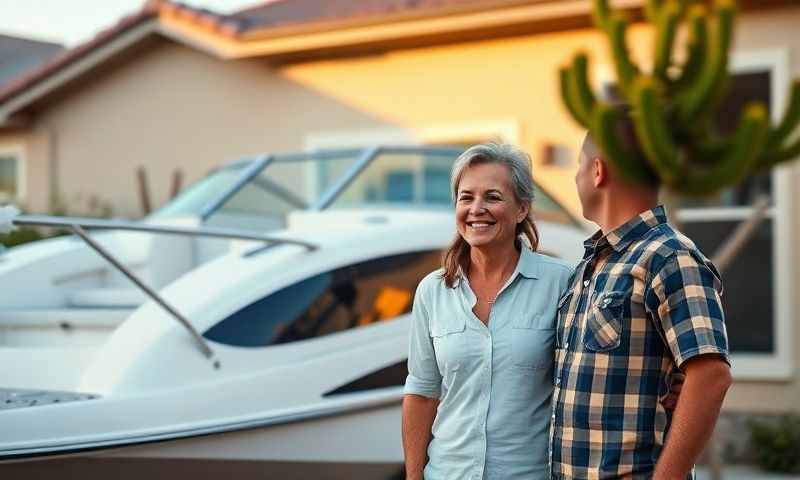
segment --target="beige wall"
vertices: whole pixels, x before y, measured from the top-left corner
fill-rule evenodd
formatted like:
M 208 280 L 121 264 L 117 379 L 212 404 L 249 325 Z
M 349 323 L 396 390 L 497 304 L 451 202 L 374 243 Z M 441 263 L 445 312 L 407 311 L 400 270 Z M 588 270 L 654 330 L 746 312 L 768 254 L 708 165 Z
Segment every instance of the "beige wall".
M 307 133 L 334 129 L 389 128 L 389 124 L 378 116 L 358 110 L 283 78 L 260 61 L 223 62 L 174 43 L 162 41 L 121 65 L 87 82 L 47 107 L 36 119 L 36 132 L 56 139 L 52 153 L 56 166 L 59 192 L 72 210 L 82 213 L 91 197 L 111 205 L 115 216 L 136 217 L 141 215 L 135 180 L 135 169 L 141 165 L 147 169 L 153 203 L 157 205 L 166 201 L 169 192 L 171 171 L 176 167 L 182 168 L 189 182 L 197 180 L 213 167 L 248 154 L 301 150 Z M 45 205 L 46 190 L 37 185 L 35 206 Z M 48 159 L 36 156 L 36 163 L 46 164 Z
M 561 105 L 556 79 L 557 69 L 577 50 L 586 50 L 591 56 L 596 80 L 609 74 L 604 38 L 589 30 L 399 51 L 366 57 L 296 64 L 274 70 L 259 61 L 221 62 L 201 53 L 165 41 L 85 85 L 43 111 L 36 122 L 36 159 L 43 173 L 53 157 L 59 186 L 66 199 L 78 205 L 91 194 L 113 205 L 115 215 L 134 216 L 139 215 L 134 176 L 137 165 L 147 166 L 154 203 L 164 202 L 169 188 L 169 174 L 175 166 L 183 168 L 190 182 L 200 177 L 212 166 L 251 152 L 301 150 L 311 137 L 341 138 L 343 132 L 404 128 L 429 141 L 469 140 L 498 134 L 521 145 L 534 155 L 535 176 L 561 200 L 577 212 L 578 204 L 572 180 L 574 165 L 543 166 L 537 157 L 543 143 L 554 143 L 568 148 L 567 158 L 574 158 L 582 133 L 567 117 Z M 737 43 L 739 51 L 778 47 L 790 49 L 793 74 L 800 75 L 800 38 L 795 34 L 800 23 L 800 8 L 750 15 L 742 21 Z M 796 352 L 793 379 L 787 382 L 736 382 L 725 405 L 730 410 L 776 411 L 800 408 L 800 379 Z M 649 31 L 639 26 L 631 31 L 630 42 L 636 60 L 646 59 L 651 41 Z M 46 198 L 46 182 L 38 178 L 32 189 Z M 794 214 L 794 240 L 800 232 L 800 210 Z M 795 325 L 792 344 L 800 346 L 800 325 Z M 800 277 L 800 258 L 793 262 L 793 277 Z M 46 201 L 37 198 L 31 205 L 45 205 Z M 796 294 L 792 310 L 800 306 Z

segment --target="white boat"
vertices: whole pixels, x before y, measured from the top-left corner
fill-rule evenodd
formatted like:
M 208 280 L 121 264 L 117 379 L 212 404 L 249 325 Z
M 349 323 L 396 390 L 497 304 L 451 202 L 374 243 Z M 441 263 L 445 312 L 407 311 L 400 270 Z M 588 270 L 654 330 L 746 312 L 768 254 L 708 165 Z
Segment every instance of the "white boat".
M 142 223 L 28 216 L 15 217 L 15 225 L 61 225 L 72 229 L 78 237 L 45 241 L 8 251 L 0 262 L 0 282 L 13 293 L 3 296 L 0 308 L 30 322 L 25 333 L 0 349 L 0 474 L 41 475 L 73 472 L 81 478 L 120 476 L 120 466 L 135 479 L 150 469 L 206 472 L 219 468 L 240 478 L 270 474 L 278 478 L 386 478 L 401 474 L 400 413 L 411 303 L 417 282 L 439 265 L 441 251 L 455 235 L 448 185 L 449 168 L 461 150 L 429 147 L 380 147 L 357 151 L 277 156 L 233 164 L 209 176 Z M 541 251 L 575 263 L 581 255 L 584 230 L 541 190 L 535 209 L 540 215 Z M 48 335 L 58 346 L 40 344 L 31 324 L 50 328 L 54 311 L 70 311 L 75 325 Z M 70 292 L 84 293 L 84 299 L 135 299 L 129 289 L 138 287 L 138 301 L 121 306 L 77 306 L 69 304 Z M 95 327 L 100 318 L 111 332 L 68 341 L 70 333 Z M 181 262 L 170 266 L 163 285 L 155 281 L 160 262 Z M 126 230 L 87 235 L 84 227 Z M 219 176 L 237 172 L 236 180 L 221 182 Z M 84 312 L 98 315 L 81 323 Z

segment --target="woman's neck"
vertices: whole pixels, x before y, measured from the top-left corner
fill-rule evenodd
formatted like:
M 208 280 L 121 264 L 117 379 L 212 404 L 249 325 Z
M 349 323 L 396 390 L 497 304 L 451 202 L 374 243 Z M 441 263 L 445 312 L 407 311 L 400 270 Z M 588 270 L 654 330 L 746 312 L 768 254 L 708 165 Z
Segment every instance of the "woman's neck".
M 516 267 L 520 254 L 513 242 L 504 247 L 499 248 L 495 246 L 479 247 L 472 247 L 470 250 L 470 277 L 498 281 L 508 277 Z

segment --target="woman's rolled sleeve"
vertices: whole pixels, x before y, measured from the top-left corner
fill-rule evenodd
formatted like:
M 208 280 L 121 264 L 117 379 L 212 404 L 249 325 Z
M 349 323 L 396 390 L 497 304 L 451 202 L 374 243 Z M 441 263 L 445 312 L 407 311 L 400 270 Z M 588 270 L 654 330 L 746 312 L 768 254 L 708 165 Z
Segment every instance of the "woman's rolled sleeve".
M 416 293 L 413 306 L 409 340 L 408 373 L 403 393 L 418 395 L 436 399 L 440 397 L 442 379 L 438 367 L 432 341 L 429 332 L 429 320 L 428 311 L 425 305 L 424 282 L 419 285 Z

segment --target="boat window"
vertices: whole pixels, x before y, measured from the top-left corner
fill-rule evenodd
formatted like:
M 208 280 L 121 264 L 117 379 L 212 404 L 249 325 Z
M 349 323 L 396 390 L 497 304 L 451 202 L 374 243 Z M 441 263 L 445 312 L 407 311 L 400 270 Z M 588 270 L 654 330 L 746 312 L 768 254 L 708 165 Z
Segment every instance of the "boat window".
M 216 342 L 243 347 L 258 347 L 295 342 L 315 338 L 329 334 L 391 320 L 410 311 L 416 286 L 423 277 L 440 266 L 440 251 L 424 251 L 378 258 L 319 274 L 284 288 L 236 312 L 207 331 L 203 337 Z
M 403 386 L 408 375 L 407 360 L 404 360 L 372 372 L 365 375 L 355 380 L 334 389 L 323 394 L 323 397 L 348 393 L 353 393 L 383 388 Z
M 400 205 L 405 206 L 452 207 L 449 188 L 449 177 L 452 166 L 460 152 L 456 150 L 435 151 L 435 150 L 419 152 L 410 151 L 404 152 L 384 152 L 378 155 L 356 179 L 342 192 L 338 196 L 330 208 L 336 208 L 369 205 L 381 205 L 385 206 Z

